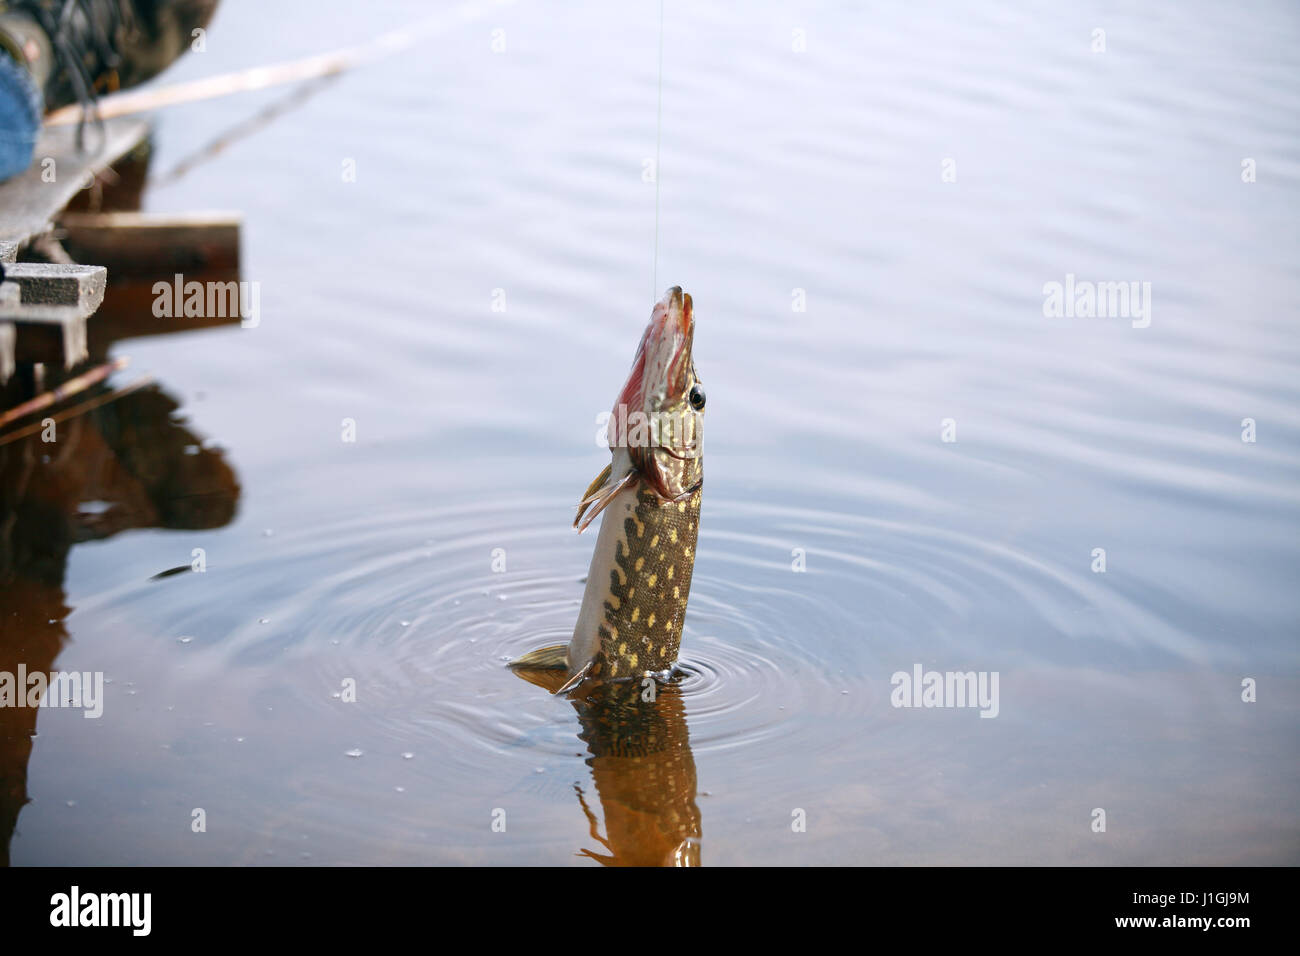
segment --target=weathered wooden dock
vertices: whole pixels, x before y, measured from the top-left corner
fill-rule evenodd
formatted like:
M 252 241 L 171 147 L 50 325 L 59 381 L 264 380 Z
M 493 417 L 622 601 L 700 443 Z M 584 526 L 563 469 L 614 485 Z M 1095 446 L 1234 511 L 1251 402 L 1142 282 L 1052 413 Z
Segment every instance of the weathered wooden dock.
M 26 172 L 0 184 L 0 263 L 5 275 L 0 287 L 0 384 L 7 380 L 20 362 L 43 362 L 70 368 L 87 358 L 86 322 L 103 301 L 107 270 L 102 266 L 52 262 L 16 262 L 25 249 L 53 233 L 56 219 L 76 196 L 125 155 L 142 144 L 148 135 L 148 124 L 136 119 L 124 119 L 86 130 L 87 150 L 78 150 L 75 127 L 46 128 L 38 144 L 33 162 Z
M 129 152 L 143 144 L 149 133 L 149 125 L 140 119 L 124 118 L 103 123 L 101 136 L 93 126 L 85 131 L 86 151 L 77 150 L 75 126 L 46 127 L 38 143 L 33 163 L 25 173 L 0 184 L 0 261 L 13 262 L 21 248 L 53 228 L 54 220 L 95 177 L 102 175 Z
M 26 363 L 64 373 L 93 356 L 112 338 L 173 332 L 239 320 L 237 316 L 160 323 L 153 317 L 144 291 L 156 280 L 182 273 L 188 278 L 228 280 L 239 276 L 240 217 L 231 214 L 151 215 L 136 212 L 147 159 L 149 124 L 138 119 L 122 118 L 85 129 L 86 150 L 78 149 L 75 126 L 46 127 L 29 170 L 0 185 L 0 333 L 0 386 Z M 105 301 L 106 291 L 128 307 L 116 311 L 119 327 L 107 335 L 91 336 L 87 323 Z M 100 200 L 117 194 L 115 202 L 87 201 L 90 195 Z

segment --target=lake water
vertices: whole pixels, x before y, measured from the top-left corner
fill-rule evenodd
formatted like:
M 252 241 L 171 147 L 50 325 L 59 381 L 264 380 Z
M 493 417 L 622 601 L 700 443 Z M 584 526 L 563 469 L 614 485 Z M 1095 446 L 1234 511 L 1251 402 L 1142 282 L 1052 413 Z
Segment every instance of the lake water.
M 158 387 L 96 413 L 99 458 L 41 460 L 8 513 L 27 541 L 6 584 L 5 661 L 37 648 L 46 667 L 106 674 L 103 717 L 44 709 L 32 740 L 10 728 L 4 760 L 13 864 L 568 864 L 659 861 L 674 848 L 702 864 L 1300 864 L 1300 412 L 1300 228 L 1300 10 L 1290 3 L 1018 4 L 665 4 L 658 263 L 654 258 L 658 5 L 522 2 L 479 9 L 406 52 L 342 77 L 214 153 L 203 147 L 289 95 L 280 89 L 160 113 L 145 210 L 242 209 L 244 278 L 260 285 L 260 323 L 115 343 Z M 608 458 L 594 437 L 622 382 L 654 299 L 677 283 L 694 296 L 696 365 L 710 395 L 699 550 L 677 684 L 666 689 L 635 754 L 608 744 L 603 716 L 518 680 L 504 661 L 570 636 L 595 538 L 569 528 L 577 498 Z M 182 80 L 310 54 L 427 16 L 425 4 L 224 2 L 206 44 L 166 76 Z M 895 706 L 892 675 L 922 670 L 997 675 L 997 708 Z M 1122 315 L 1052 314 L 1046 285 L 1138 283 Z M 48 502 L 57 487 L 80 508 L 72 519 Z M 197 548 L 207 570 L 151 577 L 190 563 Z

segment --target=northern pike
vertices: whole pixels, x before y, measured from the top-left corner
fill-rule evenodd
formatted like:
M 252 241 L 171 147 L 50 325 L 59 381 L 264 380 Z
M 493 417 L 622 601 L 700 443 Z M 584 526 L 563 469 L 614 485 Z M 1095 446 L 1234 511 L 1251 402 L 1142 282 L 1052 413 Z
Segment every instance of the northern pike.
M 514 669 L 564 671 L 564 681 L 555 693 L 565 693 L 585 681 L 620 681 L 666 672 L 677 659 L 695 558 L 702 485 L 702 420 L 706 395 L 694 368 L 692 353 L 694 318 L 691 296 L 675 286 L 655 306 L 606 429 L 612 460 L 583 493 L 573 524 L 581 533 L 600 513 L 605 512 L 590 566 L 581 608 L 570 644 L 541 648 L 510 664 Z

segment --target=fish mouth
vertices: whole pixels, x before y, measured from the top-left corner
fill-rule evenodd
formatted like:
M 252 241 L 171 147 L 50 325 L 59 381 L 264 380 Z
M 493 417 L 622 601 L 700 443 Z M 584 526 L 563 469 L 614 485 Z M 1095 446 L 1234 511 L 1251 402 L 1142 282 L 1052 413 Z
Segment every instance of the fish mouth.
M 625 422 L 631 413 L 646 413 L 666 405 L 670 396 L 686 392 L 692 372 L 692 348 L 694 325 L 693 301 L 679 286 L 670 287 L 654 308 L 639 345 L 629 374 L 612 411 L 611 425 L 619 420 Z M 685 458 L 662 445 L 642 447 L 628 445 L 625 449 L 629 465 L 641 474 L 664 499 L 673 497 L 655 457 L 656 448 L 675 458 Z M 610 446 L 617 454 L 620 447 L 611 428 Z
M 652 322 L 658 318 L 662 324 L 662 331 L 670 331 L 683 339 L 688 357 L 690 344 L 693 336 L 693 303 L 690 295 L 682 290 L 679 285 L 670 288 L 656 306 L 652 314 Z
M 689 311 L 692 306 L 690 294 L 684 293 L 680 286 L 674 286 L 668 289 L 658 304 L 666 308 L 670 313 L 684 317 L 689 315 Z M 686 326 L 682 324 L 682 331 L 686 332 Z
M 656 392 L 662 395 L 684 390 L 690 368 L 694 326 L 693 301 L 678 285 L 670 288 L 655 306 L 634 360 L 632 369 L 619 400 L 629 408 L 646 409 L 646 397 Z

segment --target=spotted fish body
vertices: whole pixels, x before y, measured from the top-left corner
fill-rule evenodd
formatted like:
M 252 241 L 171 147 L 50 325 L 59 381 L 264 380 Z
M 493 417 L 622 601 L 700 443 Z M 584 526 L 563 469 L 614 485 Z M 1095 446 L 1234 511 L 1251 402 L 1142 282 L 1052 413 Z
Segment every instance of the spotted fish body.
M 702 488 L 702 417 L 705 401 L 692 358 L 694 317 L 691 297 L 674 286 L 655 307 L 613 411 L 608 431 L 612 460 L 583 494 L 574 523 L 580 532 L 604 512 L 588 576 L 582 607 L 570 644 L 536 650 L 511 664 L 523 677 L 559 692 L 571 690 L 584 681 L 625 681 L 668 670 L 678 656 L 695 555 Z M 563 671 L 562 678 L 528 675 L 539 671 Z
M 682 501 L 665 501 L 643 480 L 619 493 L 606 509 L 580 615 L 570 647 L 570 657 L 592 660 L 588 679 L 618 680 L 667 670 L 677 660 L 691 582 L 699 522 L 702 482 Z

